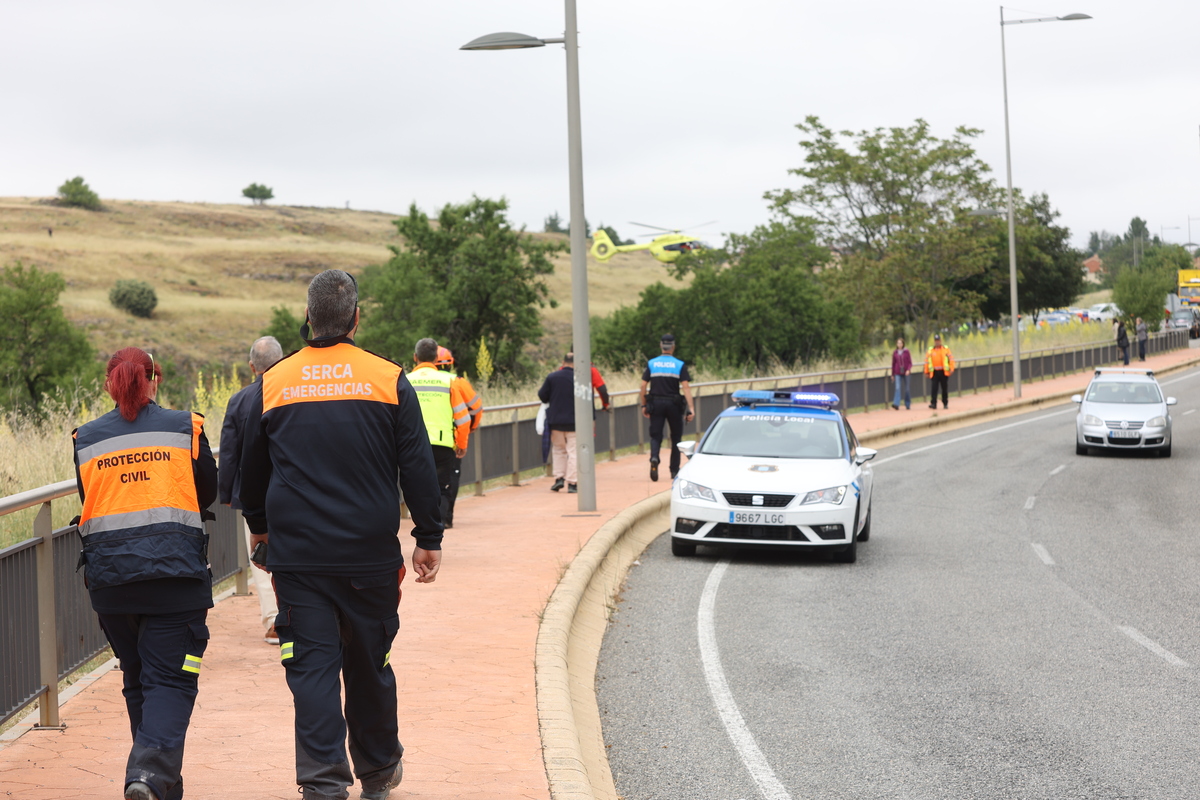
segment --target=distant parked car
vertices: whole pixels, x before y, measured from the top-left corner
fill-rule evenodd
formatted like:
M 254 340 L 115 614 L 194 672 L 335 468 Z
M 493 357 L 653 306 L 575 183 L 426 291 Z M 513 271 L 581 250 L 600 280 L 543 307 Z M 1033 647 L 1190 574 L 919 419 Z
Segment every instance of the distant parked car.
M 1077 317 L 1065 311 L 1052 311 L 1041 314 L 1038 319 L 1040 326 L 1055 326 L 1064 324 L 1068 324 L 1074 321 Z
M 1092 306 L 1088 309 L 1088 317 L 1090 321 L 1112 322 L 1116 318 L 1121 316 L 1121 311 L 1114 303 L 1099 303 Z

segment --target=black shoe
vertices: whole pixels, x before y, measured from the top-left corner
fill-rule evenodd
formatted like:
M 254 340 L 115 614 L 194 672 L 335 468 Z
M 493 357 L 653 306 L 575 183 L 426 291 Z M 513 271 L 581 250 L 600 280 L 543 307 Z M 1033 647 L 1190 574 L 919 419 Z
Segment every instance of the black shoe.
M 930 409 L 936 409 L 937 408 L 936 403 L 929 406 Z
M 389 795 L 392 789 L 399 785 L 402 779 L 403 773 L 403 767 L 402 762 L 397 764 L 394 774 L 386 783 L 376 788 L 372 789 L 363 788 L 361 796 L 365 800 L 385 800 Z
M 156 800 L 154 793 L 146 783 L 136 781 L 129 784 L 125 789 L 124 796 L 126 800 Z
M 894 403 L 893 402 L 892 407 L 895 410 L 899 410 L 899 405 Z
M 572 494 L 578 493 L 577 484 L 572 483 L 567 485 L 567 493 Z
M 660 460 L 653 456 L 650 460 L 650 479 L 656 483 L 658 480 L 658 467 Z
M 670 475 L 670 476 L 673 482 L 675 480 L 678 474 L 678 470 L 671 470 Z
M 948 404 L 944 404 L 943 406 L 943 410 L 948 410 Z
M 563 478 L 557 478 L 552 486 L 550 487 L 551 491 L 557 492 L 561 490 L 564 486 L 565 482 Z

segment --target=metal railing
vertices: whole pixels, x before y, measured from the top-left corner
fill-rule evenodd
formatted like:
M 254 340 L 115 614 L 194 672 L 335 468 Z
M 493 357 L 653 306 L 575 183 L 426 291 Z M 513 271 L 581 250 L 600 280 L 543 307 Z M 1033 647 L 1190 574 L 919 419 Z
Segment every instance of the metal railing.
M 58 682 L 102 651 L 106 644 L 81 578 L 73 573 L 81 545 L 73 527 L 52 530 L 51 503 L 76 493 L 75 481 L 68 480 L 0 499 L 0 516 L 39 505 L 31 538 L 0 551 L 0 723 L 7 720 L 40 698 L 40 727 L 58 727 Z M 685 435 L 698 433 L 727 406 L 734 388 L 798 388 L 839 393 L 843 410 L 885 408 L 891 403 L 890 368 L 857 369 L 692 384 L 697 416 L 685 426 Z M 504 478 L 519 484 L 521 472 L 543 467 L 542 443 L 531 418 L 521 419 L 521 412 L 539 407 L 537 402 L 487 407 L 487 422 L 470 438 L 470 454 L 462 463 L 462 483 L 475 483 L 475 494 L 483 495 L 485 481 Z M 238 512 L 215 503 L 216 520 L 207 522 L 214 582 L 237 575 L 236 593 L 245 595 L 248 566 Z M 1023 354 L 1022 377 L 1029 382 L 1112 363 L 1117 358 L 1114 342 L 1104 341 L 1073 347 L 1048 348 Z M 621 449 L 636 447 L 643 452 L 647 427 L 636 404 L 614 406 L 612 412 L 594 415 L 597 455 L 607 449 L 611 461 Z M 959 396 L 1012 383 L 1012 360 L 1000 356 L 962 360 L 950 380 L 950 390 Z M 1173 330 L 1153 336 L 1147 350 L 1152 353 L 1188 347 L 1187 330 Z M 922 373 L 912 375 L 913 394 L 928 393 L 928 381 Z M 613 393 L 615 399 L 638 394 L 635 390 Z

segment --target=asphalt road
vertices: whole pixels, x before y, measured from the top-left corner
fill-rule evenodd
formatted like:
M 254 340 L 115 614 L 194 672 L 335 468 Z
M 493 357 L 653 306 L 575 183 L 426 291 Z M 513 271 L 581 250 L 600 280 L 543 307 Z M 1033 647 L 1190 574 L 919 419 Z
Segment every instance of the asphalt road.
M 632 570 L 601 650 L 597 691 L 616 788 L 625 800 L 868 798 L 1193 798 L 1200 795 L 1200 562 L 1197 479 L 1200 473 L 1200 371 L 1163 378 L 1165 392 L 1176 397 L 1173 458 L 1123 454 L 1075 456 L 1073 404 L 886 448 L 877 458 L 872 538 L 859 546 L 858 564 L 840 566 L 815 557 L 701 549 L 695 558 L 672 558 L 667 537 L 659 537 Z

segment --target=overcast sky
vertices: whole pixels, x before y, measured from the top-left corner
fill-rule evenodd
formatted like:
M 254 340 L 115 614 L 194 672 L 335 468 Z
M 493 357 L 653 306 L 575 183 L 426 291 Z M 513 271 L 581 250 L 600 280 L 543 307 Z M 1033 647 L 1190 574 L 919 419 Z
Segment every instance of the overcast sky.
M 273 187 L 277 203 L 404 211 L 412 201 L 427 211 L 477 195 L 509 198 L 512 219 L 536 231 L 550 212 L 568 213 L 564 54 L 561 46 L 505 52 L 459 52 L 459 46 L 484 33 L 514 30 L 547 39 L 563 35 L 563 4 L 554 0 L 347 0 L 208 0 L 198 3 L 121 0 L 0 0 L 0 196 L 51 195 L 65 179 L 81 174 L 103 198 L 244 203 L 239 191 L 252 181 Z M 589 222 L 613 224 L 625 238 L 638 231 L 629 221 L 679 228 L 717 219 L 704 233 L 745 232 L 769 219 L 763 191 L 796 184 L 786 171 L 802 162 L 795 124 L 811 113 L 835 129 L 904 126 L 923 116 L 943 138 L 959 124 L 984 129 L 976 147 L 1001 184 L 1005 178 L 999 6 L 976 0 L 840 0 L 818 3 L 805 0 L 578 0 L 586 209 Z M 1090 14 L 1093 20 L 1006 27 L 1015 183 L 1027 191 L 1046 191 L 1080 247 L 1091 230 L 1123 231 L 1136 214 L 1172 243 L 1200 237 L 1200 4 L 1194 0 L 1058 0 L 1005 12 L 1008 18 Z

